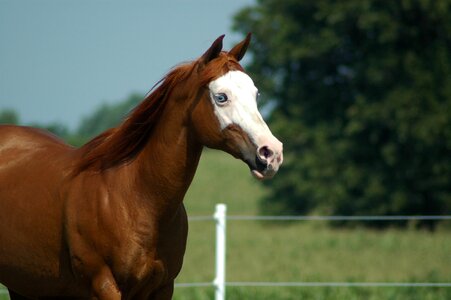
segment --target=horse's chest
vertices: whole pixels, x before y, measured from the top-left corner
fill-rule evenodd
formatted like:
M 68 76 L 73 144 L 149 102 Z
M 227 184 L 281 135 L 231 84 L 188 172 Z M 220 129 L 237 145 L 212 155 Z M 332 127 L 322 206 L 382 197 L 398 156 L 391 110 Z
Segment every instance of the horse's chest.
M 148 294 L 168 284 L 171 284 L 179 272 L 182 266 L 183 257 L 185 250 L 186 236 L 181 233 L 177 239 L 168 239 L 160 238 L 150 241 L 151 247 L 132 246 L 132 242 L 123 253 L 119 255 L 120 259 L 115 267 L 116 271 L 116 276 L 119 280 L 118 284 L 123 290 L 128 290 L 133 299 L 141 299 L 135 295 Z
M 136 265 L 134 267 L 128 275 L 126 280 L 118 283 L 124 292 L 125 291 L 129 299 L 137 299 L 146 298 L 153 292 L 165 284 L 168 280 L 168 274 L 167 267 L 162 260 L 146 258 L 139 261 L 140 266 Z

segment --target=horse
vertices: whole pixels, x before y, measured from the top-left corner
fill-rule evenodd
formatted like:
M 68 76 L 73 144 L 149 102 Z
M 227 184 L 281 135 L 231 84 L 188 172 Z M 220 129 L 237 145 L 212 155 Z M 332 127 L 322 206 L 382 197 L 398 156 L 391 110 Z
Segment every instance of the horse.
M 48 132 L 28 127 L 6 125 L 0 126 L 0 281 L 9 289 L 11 300 L 38 299 L 91 299 L 106 300 L 129 299 L 172 299 L 175 279 L 182 267 L 188 229 L 183 199 L 195 173 L 203 148 L 207 147 L 225 151 L 248 165 L 253 176 L 261 180 L 273 177 L 283 162 L 283 145 L 273 135 L 257 109 L 258 90 L 239 62 L 245 54 L 251 38 L 250 34 L 228 52 L 222 50 L 224 34 L 217 38 L 200 58 L 177 66 L 167 73 L 117 127 L 105 131 L 79 148 L 70 146 Z

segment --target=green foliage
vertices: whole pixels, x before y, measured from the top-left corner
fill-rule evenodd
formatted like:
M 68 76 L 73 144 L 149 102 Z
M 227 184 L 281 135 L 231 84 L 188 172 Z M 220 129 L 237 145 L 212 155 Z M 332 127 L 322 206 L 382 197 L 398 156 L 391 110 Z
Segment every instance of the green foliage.
M 116 104 L 104 104 L 100 107 L 93 113 L 83 119 L 77 133 L 80 136 L 88 138 L 91 138 L 110 128 L 115 127 L 121 122 L 129 111 L 133 108 L 143 99 L 142 95 L 138 94 L 131 94 L 127 99 Z
M 94 112 L 83 118 L 79 127 L 73 132 L 67 132 L 67 134 L 58 135 L 71 145 L 78 147 L 82 145 L 95 136 L 110 128 L 118 126 L 126 116 L 144 97 L 140 94 L 132 94 L 124 100 L 114 104 L 104 104 L 97 108 Z M 50 124 L 50 131 L 55 133 L 53 126 Z
M 5 109 L 5 110 L 0 111 L 0 124 L 7 124 L 14 125 L 19 123 L 19 117 L 17 113 L 13 110 L 9 109 Z
M 63 139 L 66 140 L 70 139 L 72 135 L 69 129 L 65 125 L 61 123 L 55 122 L 56 123 L 45 124 L 41 124 L 37 123 L 27 124 L 29 126 L 39 128 L 46 130 Z M 18 114 L 15 110 L 9 109 L 4 110 L 0 111 L 0 124 L 20 125 L 20 119 Z
M 247 68 L 266 97 L 266 101 L 276 104 L 270 120 L 271 127 L 284 143 L 285 161 L 278 175 L 269 184 L 272 193 L 262 203 L 263 210 L 280 213 L 307 213 L 313 211 L 330 214 L 348 215 L 369 214 L 451 214 L 451 50 L 451 0 L 425 1 L 410 0 L 382 2 L 374 0 L 331 1 L 259 0 L 255 6 L 244 9 L 235 16 L 235 29 L 244 33 L 253 32 L 252 59 Z
M 67 128 L 67 126 L 61 123 L 39 124 L 40 123 L 27 124 L 30 126 L 44 129 L 52 133 L 61 138 L 70 144 L 77 147 L 82 145 L 90 139 L 110 128 L 117 126 L 125 117 L 143 98 L 143 96 L 139 94 L 131 94 L 128 98 L 115 104 L 104 104 L 91 114 L 83 118 L 78 129 L 72 131 Z M 0 112 L 0 124 L 19 124 L 19 118 L 17 113 L 13 110 L 4 110 Z
M 70 131 L 64 124 L 57 122 L 52 123 L 48 124 L 44 124 L 34 123 L 28 126 L 44 129 L 65 140 L 69 139 L 71 135 Z

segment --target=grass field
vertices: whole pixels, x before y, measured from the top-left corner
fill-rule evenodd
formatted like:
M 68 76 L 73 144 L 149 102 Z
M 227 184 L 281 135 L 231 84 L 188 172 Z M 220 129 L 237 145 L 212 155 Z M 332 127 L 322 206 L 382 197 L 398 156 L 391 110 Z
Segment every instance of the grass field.
M 316 221 L 305 222 L 275 223 L 248 221 L 229 221 L 227 225 L 227 281 L 233 282 L 244 281 L 286 282 L 293 281 L 320 282 L 451 282 L 451 229 L 442 228 L 433 233 L 425 231 L 390 229 L 381 231 L 361 228 L 349 229 L 331 229 L 324 222 Z M 227 203 L 229 215 L 254 215 L 258 213 L 258 200 L 267 193 L 261 184 L 252 178 L 247 167 L 242 163 L 222 153 L 214 151 L 205 151 L 197 174 L 185 200 L 189 216 L 212 215 L 216 203 Z M 451 288 L 371 287 L 348 288 L 342 287 L 228 287 L 226 299 L 312 299 L 339 300 L 368 299 L 432 300 L 451 299 Z M 177 282 L 181 283 L 194 282 L 211 282 L 214 277 L 214 221 L 190 222 L 189 238 L 184 266 Z M 173 299 L 182 300 L 213 299 L 214 291 L 211 287 L 203 288 L 177 288 Z
M 451 282 L 451 230 L 442 229 L 432 233 L 425 231 L 390 229 L 382 231 L 361 228 L 351 229 L 331 229 L 322 221 L 279 223 L 267 223 L 252 221 L 229 221 L 227 225 L 227 281 L 233 282 L 242 281 L 287 282 L 291 281 L 322 282 Z M 267 193 L 263 186 L 251 177 L 247 168 L 244 164 L 220 152 L 206 151 L 201 161 L 198 172 L 184 202 L 190 216 L 211 215 L 217 202 L 227 203 L 229 215 L 253 215 L 258 213 L 258 200 Z M 227 299 L 405 299 L 451 299 L 451 288 L 366 287 L 362 288 L 326 287 L 301 287 L 297 288 L 275 287 L 228 287 L 227 292 Z M 176 282 L 208 282 L 214 279 L 214 225 L 212 221 L 190 223 L 189 239 L 183 270 Z M 175 299 L 212 299 L 214 290 L 210 288 L 177 288 L 175 294 Z

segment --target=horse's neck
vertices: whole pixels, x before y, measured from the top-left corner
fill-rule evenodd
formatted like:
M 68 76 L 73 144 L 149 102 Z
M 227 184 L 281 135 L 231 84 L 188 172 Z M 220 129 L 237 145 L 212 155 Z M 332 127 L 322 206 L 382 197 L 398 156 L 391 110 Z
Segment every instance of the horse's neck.
M 165 112 L 153 131 L 146 146 L 136 159 L 131 165 L 131 167 L 135 175 L 136 189 L 145 194 L 149 205 L 153 206 L 162 213 L 169 213 L 178 209 L 182 202 L 185 194 L 194 176 L 200 157 L 202 149 L 202 145 L 195 139 L 192 133 L 184 123 L 185 117 L 170 108 L 169 112 Z M 184 114 L 187 110 L 181 110 Z

